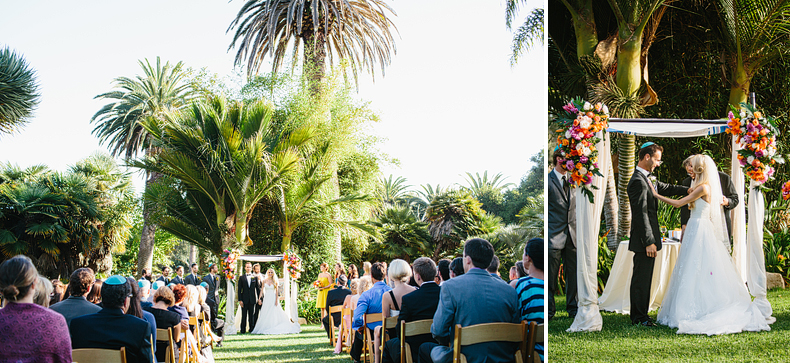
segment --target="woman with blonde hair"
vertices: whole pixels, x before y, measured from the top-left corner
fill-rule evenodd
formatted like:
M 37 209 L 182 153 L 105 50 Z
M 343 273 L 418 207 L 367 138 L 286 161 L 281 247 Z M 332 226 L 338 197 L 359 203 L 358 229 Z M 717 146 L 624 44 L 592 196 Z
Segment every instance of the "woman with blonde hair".
M 390 317 L 398 316 L 400 312 L 400 306 L 402 302 L 402 297 L 407 294 L 416 290 L 416 288 L 408 284 L 412 274 L 411 266 L 405 261 L 401 259 L 395 259 L 390 263 L 386 274 L 393 285 L 393 288 L 382 296 L 382 312 L 383 316 Z M 381 334 L 382 327 L 376 327 L 374 331 L 374 362 L 379 363 L 380 358 Z M 393 335 L 394 331 L 389 333 Z
M 361 279 L 357 278 L 349 281 L 349 287 L 352 293 L 352 294 L 346 296 L 343 303 L 343 309 L 352 309 L 352 315 L 343 315 L 342 319 L 344 320 L 345 325 L 348 329 L 341 331 L 341 339 L 338 339 L 333 354 L 340 354 L 342 351 L 342 336 L 350 336 L 354 333 L 350 330 L 351 324 L 351 320 L 353 316 L 353 310 L 355 310 L 359 298 L 362 292 L 359 291 L 360 281 Z M 346 340 L 350 345 L 350 339 L 346 338 Z M 370 284 L 368 284 L 366 290 L 370 288 Z
M 320 266 L 321 271 L 313 285 L 318 288 L 318 292 L 316 304 L 316 307 L 321 309 L 321 320 L 326 316 L 326 299 L 328 292 L 332 285 L 331 281 L 332 277 L 328 272 L 328 266 L 326 263 L 322 263 Z
M 279 302 L 278 291 L 278 279 L 274 269 L 269 268 L 266 273 L 266 277 L 263 281 L 262 297 L 263 301 L 258 319 L 255 324 L 255 328 L 250 332 L 253 334 L 292 334 L 301 332 L 301 328 L 298 322 L 291 321 L 291 319 L 283 310 Z

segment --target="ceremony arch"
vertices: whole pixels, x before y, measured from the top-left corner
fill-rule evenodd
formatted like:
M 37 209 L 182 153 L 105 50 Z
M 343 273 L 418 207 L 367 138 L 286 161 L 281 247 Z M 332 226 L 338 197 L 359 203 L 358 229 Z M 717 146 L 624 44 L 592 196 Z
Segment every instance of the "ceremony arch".
M 607 181 L 605 177 L 595 177 L 592 182 L 594 199 L 592 203 L 582 193 L 582 188 L 575 188 L 576 198 L 576 217 L 578 312 L 568 332 L 600 331 L 603 325 L 598 305 L 597 279 L 598 239 Z M 752 181 L 749 190 L 749 228 L 747 233 L 745 207 L 743 202 L 732 210 L 733 259 L 737 272 L 748 285 L 749 292 L 755 298 L 754 302 L 767 319 L 771 319 L 772 309 L 767 297 L 765 266 L 762 238 L 763 234 L 765 206 L 762 193 Z M 598 163 L 603 175 L 607 174 L 612 167 L 610 133 L 620 133 L 644 137 L 673 138 L 683 138 L 707 136 L 722 133 L 727 129 L 727 119 L 712 120 L 694 119 L 625 119 L 611 118 L 601 140 L 595 147 L 599 152 Z M 732 137 L 731 170 L 731 177 L 740 201 L 744 200 L 745 179 L 738 157 L 739 144 Z

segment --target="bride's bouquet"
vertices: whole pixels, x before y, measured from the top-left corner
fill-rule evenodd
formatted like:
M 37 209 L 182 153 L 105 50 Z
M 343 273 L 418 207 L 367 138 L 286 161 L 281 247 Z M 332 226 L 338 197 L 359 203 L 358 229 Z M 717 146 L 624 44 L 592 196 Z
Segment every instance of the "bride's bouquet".
M 779 133 L 774 118 L 765 116 L 748 103 L 740 103 L 740 111 L 731 106 L 731 110 L 728 114 L 728 126 L 726 133 L 732 134 L 741 148 L 738 152 L 738 159 L 744 172 L 750 179 L 758 184 L 763 184 L 774 177 L 776 163 L 784 163 L 783 157 L 777 153 L 777 146 L 776 137 Z
M 608 126 L 609 112 L 608 107 L 600 103 L 591 104 L 580 98 L 576 98 L 563 107 L 564 112 L 560 112 L 556 121 L 563 127 L 555 132 L 559 133 L 557 138 L 558 148 L 562 158 L 560 162 L 565 163 L 565 167 L 570 173 L 570 182 L 573 187 L 579 186 L 592 204 L 593 194 L 591 188 L 596 189 L 591 183 L 594 176 L 603 176 L 599 170 L 597 161 L 598 151 L 594 145 L 602 140 L 598 133 L 605 130 Z

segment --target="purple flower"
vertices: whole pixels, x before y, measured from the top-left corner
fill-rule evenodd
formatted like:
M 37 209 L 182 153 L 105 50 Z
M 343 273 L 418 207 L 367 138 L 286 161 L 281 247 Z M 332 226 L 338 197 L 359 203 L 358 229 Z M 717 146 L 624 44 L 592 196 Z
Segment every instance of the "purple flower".
M 744 142 L 747 144 L 751 144 L 752 142 L 752 137 L 748 135 L 744 136 Z
M 565 165 L 567 170 L 573 170 L 575 167 L 574 163 L 570 160 L 568 160 Z
M 586 164 L 589 160 L 586 156 L 581 156 L 580 161 L 582 164 Z
M 747 131 L 749 132 L 753 132 L 754 130 L 754 125 L 750 123 L 747 126 Z
M 759 158 L 764 156 L 763 151 L 761 150 L 757 150 L 755 153 L 755 157 Z
M 734 119 L 734 115 L 731 110 L 730 112 L 729 110 L 728 114 L 728 118 L 732 119 L 733 117 Z
M 739 159 L 741 166 L 745 166 L 746 164 L 746 160 L 744 159 Z

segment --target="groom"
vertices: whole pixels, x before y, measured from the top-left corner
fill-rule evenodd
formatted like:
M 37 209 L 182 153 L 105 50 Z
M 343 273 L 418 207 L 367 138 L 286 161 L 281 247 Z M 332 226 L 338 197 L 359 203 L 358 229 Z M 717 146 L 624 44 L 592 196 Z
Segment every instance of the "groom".
M 653 170 L 661 164 L 663 148 L 651 142 L 647 142 L 640 147 L 637 167 L 628 185 L 627 189 L 632 216 L 632 222 L 630 234 L 629 250 L 634 252 L 633 265 L 633 271 L 630 288 L 630 299 L 631 305 L 630 314 L 632 325 L 639 325 L 651 327 L 655 325 L 648 315 L 652 277 L 656 254 L 662 247 L 657 215 L 658 201 L 653 195 L 650 184 L 654 186 L 658 193 L 666 196 L 684 194 L 688 194 L 688 190 L 685 186 L 671 185 L 657 181 L 652 174 Z
M 252 271 L 252 265 L 250 261 L 245 264 L 245 273 L 239 277 L 237 285 L 238 289 L 238 300 L 242 310 L 241 327 L 241 334 L 246 333 L 247 322 L 249 322 L 250 331 L 254 330 L 255 320 L 255 308 L 257 304 L 259 292 L 260 292 L 257 277 L 251 273 Z

